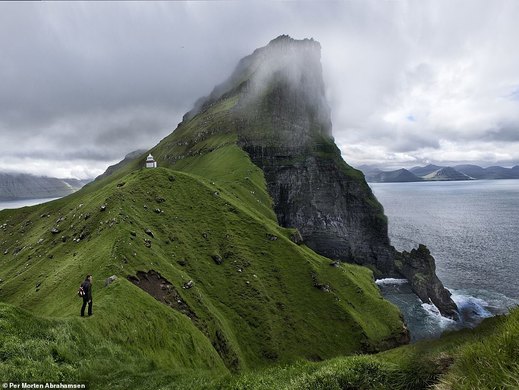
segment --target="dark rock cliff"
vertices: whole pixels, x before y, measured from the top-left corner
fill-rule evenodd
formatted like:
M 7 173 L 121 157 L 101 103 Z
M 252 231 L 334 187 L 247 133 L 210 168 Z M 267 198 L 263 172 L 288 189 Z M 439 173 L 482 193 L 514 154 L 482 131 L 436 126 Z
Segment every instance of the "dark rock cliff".
M 413 290 L 423 302 L 429 302 L 429 300 L 438 308 L 443 315 L 455 319 L 459 319 L 458 310 L 456 304 L 452 301 L 450 292 L 444 288 L 441 282 L 436 275 L 436 268 L 434 259 L 425 245 L 420 244 L 418 248 L 414 249 L 409 252 L 405 251 L 401 253 L 395 251 L 395 267 L 399 273 L 405 277 L 409 282 Z
M 218 87 L 207 97 L 198 101 L 194 109 L 183 118 L 188 120 L 221 98 L 232 95 L 239 95 L 239 102 L 233 109 L 232 115 L 238 138 L 238 145 L 249 154 L 253 162 L 263 170 L 280 226 L 298 228 L 307 245 L 317 252 L 330 258 L 365 265 L 373 269 L 377 277 L 398 276 L 410 277 L 411 284 L 422 300 L 434 302 L 444 315 L 453 316 L 451 308 L 456 306 L 434 272 L 434 259 L 428 259 L 433 264 L 417 261 L 413 263 L 419 270 L 411 274 L 406 267 L 396 267 L 394 258 L 399 257 L 401 264 L 409 262 L 407 257 L 395 251 L 390 244 L 387 231 L 387 221 L 381 205 L 375 198 L 362 173 L 346 164 L 333 140 L 330 110 L 326 100 L 320 60 L 321 52 L 320 44 L 312 39 L 295 40 L 287 36 L 280 36 L 241 61 L 229 79 Z M 412 280 L 416 274 L 420 274 L 428 288 L 420 288 Z

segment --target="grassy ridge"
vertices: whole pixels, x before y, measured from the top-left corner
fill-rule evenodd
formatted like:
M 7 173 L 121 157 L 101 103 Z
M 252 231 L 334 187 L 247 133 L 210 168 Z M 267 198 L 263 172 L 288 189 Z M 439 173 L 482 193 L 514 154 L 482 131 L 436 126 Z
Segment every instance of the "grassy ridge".
M 65 376 L 72 371 L 82 380 L 95 370 L 90 360 L 101 359 L 108 372 L 97 381 L 106 383 L 125 377 L 125 366 L 134 367 L 141 373 L 164 372 L 167 377 L 184 376 L 191 370 L 210 371 L 217 377 L 230 370 L 242 370 L 305 358 L 319 360 L 353 352 L 387 347 L 401 336 L 402 328 L 398 310 L 382 298 L 367 268 L 344 264 L 338 268 L 330 267 L 330 261 L 289 240 L 292 231 L 278 226 L 268 208 L 269 202 L 260 174 L 252 165 L 240 164 L 234 171 L 220 170 L 211 167 L 247 161 L 243 152 L 230 146 L 207 155 L 207 170 L 200 160 L 191 166 L 192 172 L 205 172 L 208 178 L 163 168 L 135 171 L 100 188 L 93 186 L 71 197 L 18 211 L 0 212 L 2 250 L 8 253 L 0 257 L 2 301 L 29 310 L 49 322 L 47 328 L 52 335 L 52 321 L 59 321 L 58 326 L 84 338 L 80 345 L 96 344 L 95 354 L 80 354 L 69 368 L 48 368 L 49 372 Z M 170 281 L 198 319 L 193 320 L 161 303 L 125 279 L 127 275 L 155 269 Z M 94 273 L 94 318 L 77 319 L 80 303 L 74 292 L 86 273 Z M 119 279 L 103 288 L 104 279 L 114 273 Z M 12 368 L 18 360 L 9 358 L 3 364 Z M 195 283 L 191 289 L 182 288 L 189 279 Z M 213 256 L 220 256 L 224 264 L 216 265 Z M 34 365 L 42 370 L 44 363 L 36 360 Z M 153 239 L 145 233 L 146 228 L 153 232 Z M 253 208 L 258 203 L 266 206 Z

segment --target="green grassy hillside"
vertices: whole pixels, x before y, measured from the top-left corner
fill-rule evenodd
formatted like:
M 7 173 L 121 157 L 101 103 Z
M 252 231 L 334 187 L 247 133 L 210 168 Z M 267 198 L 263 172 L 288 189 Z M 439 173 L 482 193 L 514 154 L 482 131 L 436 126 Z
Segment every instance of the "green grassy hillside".
M 106 178 L 69 197 L 38 206 L 0 212 L 0 290 L 2 305 L 3 372 L 9 379 L 76 378 L 94 383 L 122 383 L 129 373 L 127 366 L 143 375 L 164 372 L 168 377 L 183 376 L 194 370 L 198 373 L 211 372 L 211 376 L 302 359 L 319 360 L 363 350 L 370 351 L 394 345 L 402 336 L 403 328 L 398 310 L 381 297 L 368 269 L 352 265 L 330 266 L 330 261 L 291 241 L 292 230 L 280 228 L 276 223 L 259 169 L 250 163 L 246 154 L 233 145 L 226 145 L 196 160 L 183 162 L 192 173 L 174 171 L 166 168 L 134 170 L 127 174 Z M 170 282 L 191 314 L 160 302 L 128 280 L 128 276 L 148 270 L 156 270 Z M 94 274 L 94 317 L 79 318 L 80 299 L 75 296 L 78 285 L 87 273 Z M 116 281 L 104 288 L 104 279 L 112 275 L 118 276 Z M 28 345 L 15 348 L 17 340 L 24 340 Z M 183 288 L 189 280 L 193 282 L 191 288 Z

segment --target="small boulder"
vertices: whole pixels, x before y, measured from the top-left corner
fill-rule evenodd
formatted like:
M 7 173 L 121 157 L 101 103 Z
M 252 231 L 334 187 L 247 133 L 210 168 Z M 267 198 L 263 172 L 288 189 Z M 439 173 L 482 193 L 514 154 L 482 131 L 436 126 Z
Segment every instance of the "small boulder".
M 153 238 L 154 238 L 154 236 L 153 232 L 149 229 L 146 229 L 144 230 L 147 235 Z
M 184 284 L 183 287 L 184 289 L 188 289 L 192 288 L 194 284 L 192 280 L 190 280 Z
M 273 234 L 267 233 L 267 236 L 268 240 L 272 241 L 276 241 L 278 238 L 277 236 Z
M 332 262 L 331 261 L 330 266 L 331 266 L 335 268 L 338 268 L 340 265 L 340 261 L 336 260 Z
M 58 228 L 54 227 L 51 229 L 51 233 L 53 234 L 57 234 L 61 232 L 60 231 Z
M 100 211 L 103 212 L 105 211 L 107 207 L 106 204 L 104 204 L 100 206 Z
M 295 230 L 290 236 L 291 241 L 298 245 L 304 244 L 303 243 L 304 241 L 302 236 L 298 229 L 295 229 Z
M 223 260 L 221 256 L 217 254 L 211 256 L 213 260 L 216 263 L 214 264 L 221 265 L 223 262 Z
M 116 280 L 117 278 L 117 276 L 115 275 L 113 275 L 111 276 L 106 279 L 105 280 L 104 287 L 106 287 Z
M 151 240 L 147 239 L 144 239 L 144 244 L 147 248 L 151 248 Z
M 136 236 L 136 232 L 135 231 L 131 231 L 130 234 L 131 236 L 135 237 Z
M 316 284 L 313 286 L 324 292 L 330 292 L 331 289 L 329 285 L 325 284 L 318 284 L 320 283 Z

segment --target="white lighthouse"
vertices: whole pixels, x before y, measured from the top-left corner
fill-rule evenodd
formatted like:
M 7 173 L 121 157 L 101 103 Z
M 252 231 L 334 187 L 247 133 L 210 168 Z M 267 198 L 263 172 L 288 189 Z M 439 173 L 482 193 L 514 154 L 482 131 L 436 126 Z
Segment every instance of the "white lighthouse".
M 150 152 L 146 160 L 146 168 L 156 168 L 157 166 L 157 162 L 156 162 Z

